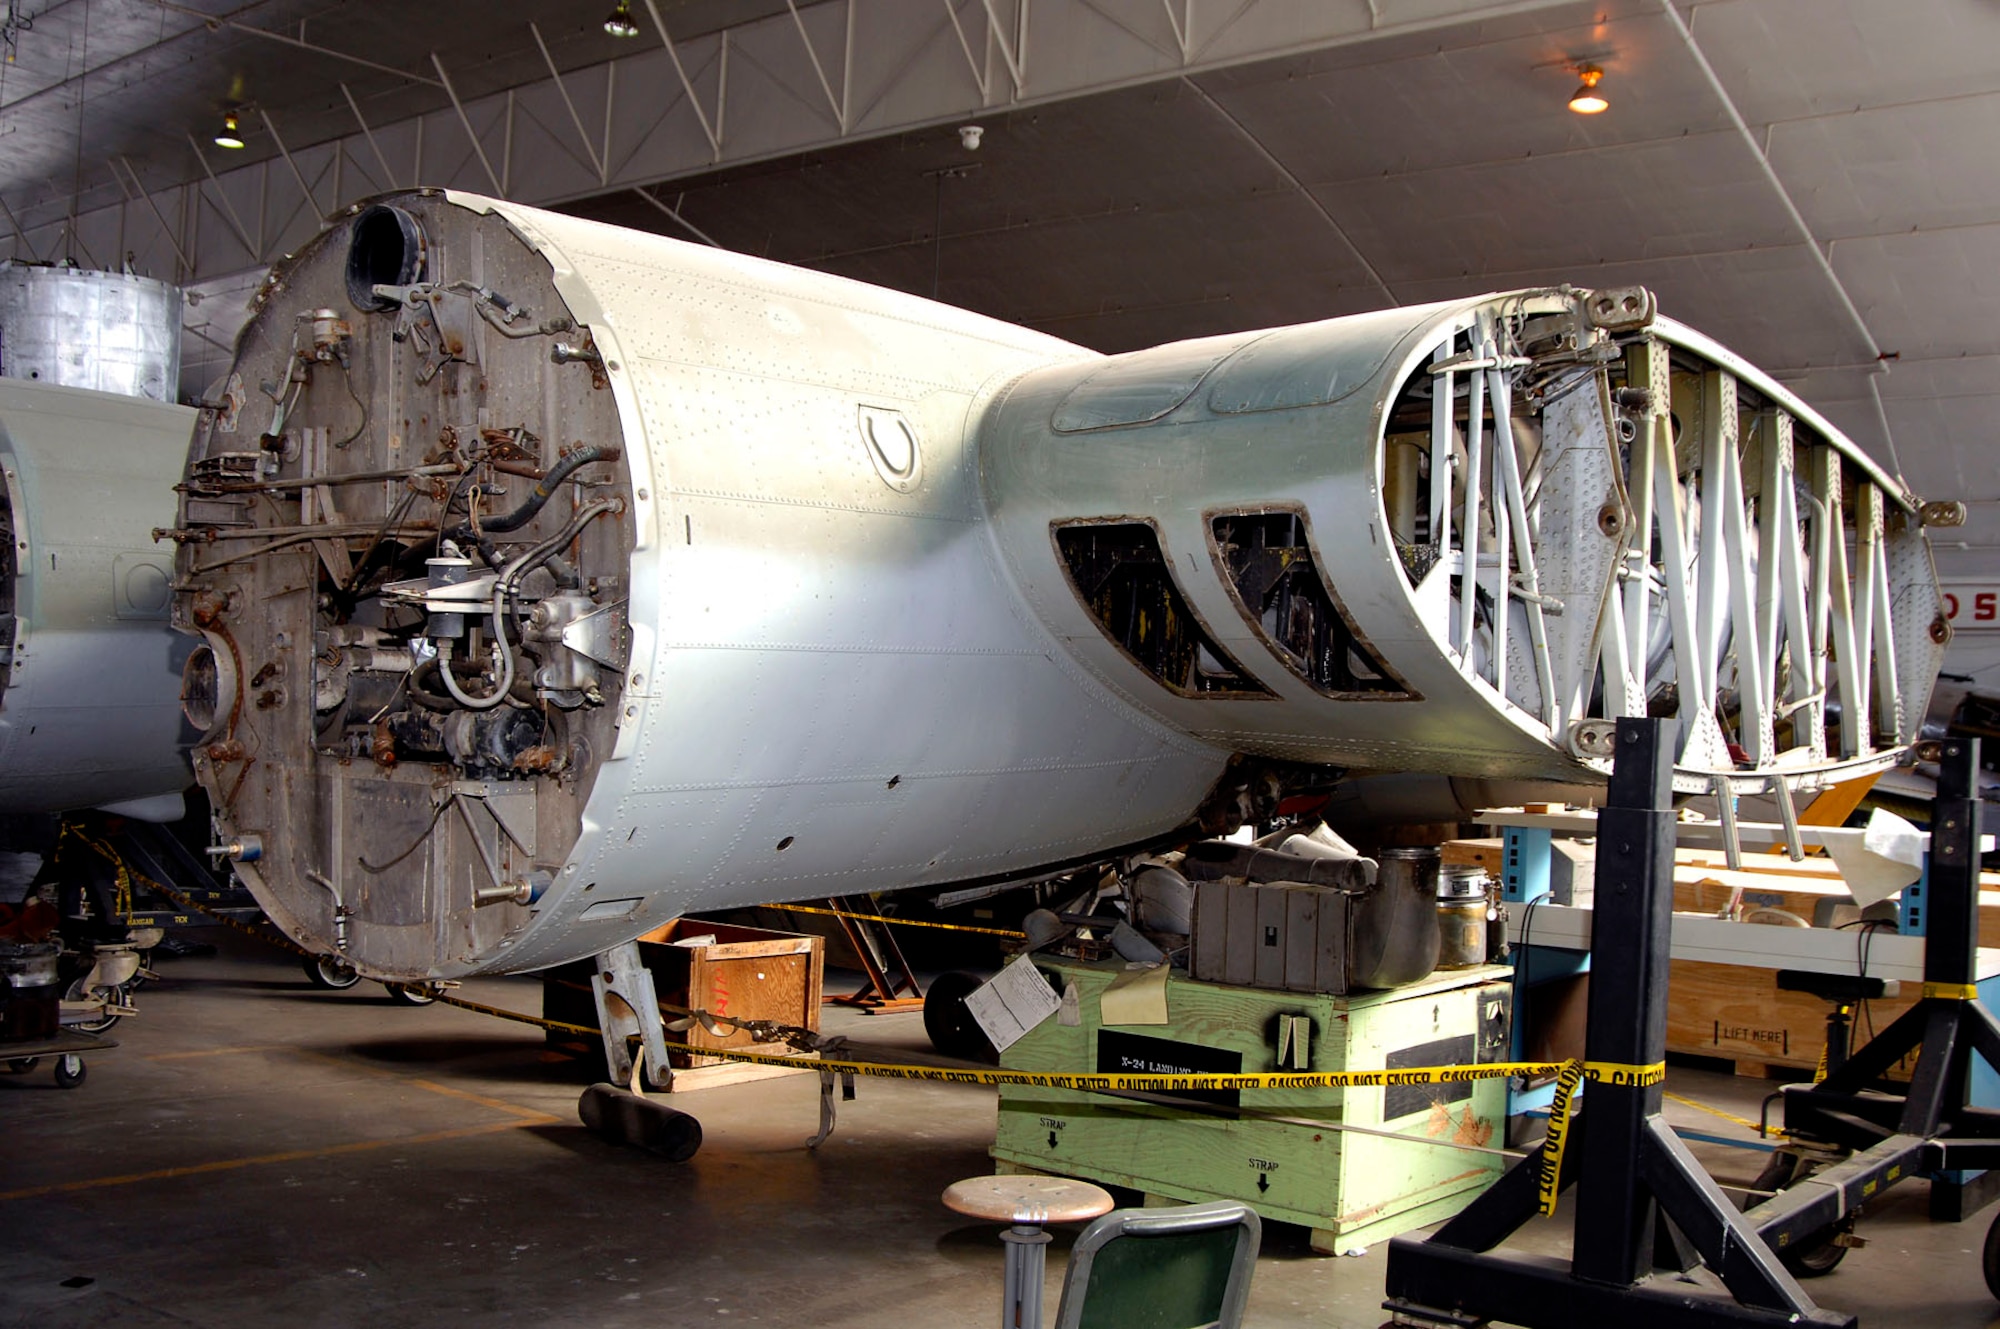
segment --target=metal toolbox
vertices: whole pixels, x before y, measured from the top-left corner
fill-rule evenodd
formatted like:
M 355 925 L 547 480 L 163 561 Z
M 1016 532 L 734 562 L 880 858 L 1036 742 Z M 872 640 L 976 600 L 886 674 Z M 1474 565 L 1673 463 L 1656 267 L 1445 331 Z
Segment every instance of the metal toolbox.
M 1370 860 L 1307 859 L 1266 851 L 1219 845 L 1203 857 L 1191 852 L 1182 869 L 1196 887 L 1190 970 L 1196 980 L 1339 996 L 1364 989 L 1395 987 L 1421 979 L 1434 970 L 1440 949 L 1435 893 L 1437 851 L 1387 851 L 1379 867 Z

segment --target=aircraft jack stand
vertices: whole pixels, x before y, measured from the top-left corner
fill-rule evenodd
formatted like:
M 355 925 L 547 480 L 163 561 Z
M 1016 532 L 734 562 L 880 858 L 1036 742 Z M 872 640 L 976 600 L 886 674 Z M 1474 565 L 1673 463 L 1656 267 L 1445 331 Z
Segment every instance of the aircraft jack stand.
M 1496 1247 L 1537 1213 L 1544 1159 L 1540 1151 L 1516 1164 L 1492 1188 L 1428 1239 L 1396 1238 L 1389 1245 L 1384 1306 L 1402 1323 L 1471 1326 L 1495 1319 L 1532 1328 L 1611 1324 L 1631 1329 L 1710 1325 L 1855 1325 L 1854 1317 L 1819 1309 L 1689 1152 L 1662 1117 L 1660 1083 L 1619 1083 L 1616 1077 L 1594 1081 L 1570 1130 L 1556 1185 L 1576 1187 L 1574 1240 L 1570 1260 L 1501 1252 Z M 1649 1069 L 1664 1061 L 1674 848 L 1671 721 L 1625 719 L 1616 725 L 1616 755 L 1606 806 L 1600 813 L 1586 1052 L 1587 1064 Z M 1720 1278 L 1726 1293 L 1682 1277 L 1697 1262 Z M 1656 1273 L 1656 1243 L 1669 1268 Z
M 1977 1000 L 1978 884 L 1981 809 L 1977 794 L 1980 746 L 1977 739 L 1946 739 L 1937 744 L 1941 775 L 1932 814 L 1929 880 L 1932 915 L 1926 929 L 1923 998 L 1817 1085 L 1785 1085 L 1782 1094 L 1785 1127 L 1791 1135 L 1855 1151 L 1839 1165 L 1811 1174 L 1812 1186 L 1785 1192 L 1753 1208 L 1748 1217 L 1774 1243 L 1807 1236 L 1846 1214 L 1862 1195 L 1917 1172 L 1947 1173 L 2000 1168 L 2000 1113 L 1968 1104 L 1973 1054 L 2000 1070 L 2000 1022 Z M 1961 1221 L 2000 1193 L 2000 1172 L 1989 1171 L 1969 1183 L 1949 1174 L 1932 1180 L 1932 1219 Z M 1907 1089 L 1882 1084 L 1882 1075 L 1913 1050 L 1918 1056 Z M 1986 1243 L 1985 1274 L 1990 1290 L 2000 1297 L 2000 1268 L 1995 1268 L 1997 1222 Z
M 1737 1325 L 1855 1325 L 1855 1317 L 1815 1306 L 1776 1253 L 1802 1250 L 1849 1219 L 1862 1200 L 1922 1171 L 2000 1167 L 2000 1113 L 1967 1106 L 1970 1057 L 1974 1051 L 2000 1069 L 2000 1024 L 1976 1002 L 1978 742 L 1949 739 L 1940 746 L 1943 771 L 1933 815 L 1930 878 L 1933 910 L 1925 952 L 1925 999 L 1819 1084 L 1785 1090 L 1786 1126 L 1859 1152 L 1739 1215 L 1660 1116 L 1660 1087 L 1595 1082 L 1571 1133 L 1557 1185 L 1578 1183 L 1574 1247 L 1569 1262 L 1500 1253 L 1494 1249 L 1536 1212 L 1541 1155 L 1526 1159 L 1429 1240 L 1394 1239 L 1388 1256 L 1385 1307 L 1406 1323 L 1474 1325 L 1494 1318 L 1533 1328 L 1616 1322 L 1626 1329 Z M 1671 753 L 1661 721 L 1621 720 L 1608 806 L 1601 814 L 1587 1061 L 1645 1067 L 1663 1060 L 1672 875 Z M 1913 1047 L 1921 1050 L 1907 1094 L 1875 1088 L 1878 1077 Z M 1726 1295 L 1678 1277 L 1697 1262 L 1719 1277 Z M 1988 1237 L 1987 1277 L 1997 1296 L 1992 1237 Z M 1667 1259 L 1654 1268 L 1655 1242 Z
M 651 972 L 644 966 L 636 943 L 629 942 L 595 957 L 592 984 L 610 1082 L 589 1086 L 578 1101 L 579 1117 L 589 1131 L 608 1142 L 643 1149 L 678 1163 L 688 1161 L 700 1147 L 702 1134 L 698 1120 L 644 1093 L 645 1086 L 668 1090 L 672 1079 L 659 1004 Z

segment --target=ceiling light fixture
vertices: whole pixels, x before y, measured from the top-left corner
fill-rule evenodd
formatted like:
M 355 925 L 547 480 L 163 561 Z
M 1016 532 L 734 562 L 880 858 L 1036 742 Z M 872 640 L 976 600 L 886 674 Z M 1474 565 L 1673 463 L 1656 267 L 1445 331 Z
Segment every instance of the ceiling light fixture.
M 604 32 L 614 37 L 623 38 L 636 37 L 641 29 L 627 0 L 619 0 L 614 9 L 603 23 Z
M 238 115 L 234 112 L 226 112 L 224 118 L 222 127 L 215 135 L 213 141 L 216 145 L 228 149 L 241 149 L 245 147 L 245 142 L 240 134 Z
M 1582 81 L 1568 102 L 1569 109 L 1578 114 L 1592 115 L 1608 110 L 1609 102 L 1597 89 L 1605 71 L 1595 64 L 1585 63 L 1575 67 Z

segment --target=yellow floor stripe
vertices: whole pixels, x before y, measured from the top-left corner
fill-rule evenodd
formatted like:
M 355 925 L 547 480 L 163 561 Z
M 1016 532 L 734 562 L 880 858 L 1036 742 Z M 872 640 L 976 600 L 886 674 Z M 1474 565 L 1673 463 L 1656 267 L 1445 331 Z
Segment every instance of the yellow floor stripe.
M 389 1139 L 362 1141 L 165 1168 L 150 1171 L 43 1185 L 0 1192 L 0 1202 L 237 1170 L 244 1168 L 363 1153 L 388 1148 L 412 1147 L 521 1129 L 533 1123 L 524 1120 L 445 1130 Z
M 467 1101 L 509 1113 L 528 1121 L 546 1124 L 564 1119 L 548 1112 L 418 1078 L 395 1077 L 403 1082 L 439 1094 Z
M 1709 1114 L 1745 1128 L 1754 1132 L 1759 1130 L 1759 1123 L 1716 1107 L 1664 1090 L 1663 1095 L 1666 1099 Z M 1783 1131 L 1771 1130 L 1770 1135 L 1784 1135 Z
M 220 1056 L 289 1051 L 293 1049 L 280 1045 L 247 1045 L 234 1047 L 217 1048 L 171 1053 L 149 1054 L 142 1059 L 152 1062 L 163 1062 Z
M 277 1049 L 300 1057 L 329 1064 L 340 1068 L 446 1096 L 473 1102 L 507 1112 L 530 1121 L 546 1123 L 562 1120 L 548 1112 L 450 1087 L 433 1081 L 403 1074 L 330 1053 L 301 1048 Z
M 0 1192 L 1 1202 L 278 1164 L 367 1152 L 391 1147 L 415 1146 L 492 1134 L 533 1125 L 556 1124 L 564 1119 L 548 1112 L 346 1059 L 332 1054 L 281 1045 L 255 1045 L 161 1054 L 146 1057 L 150 1061 L 167 1061 L 226 1055 L 282 1053 L 322 1062 L 510 1114 L 516 1120 L 425 1133 L 399 1138 L 347 1143 L 164 1168 L 149 1171 L 35 1186 Z

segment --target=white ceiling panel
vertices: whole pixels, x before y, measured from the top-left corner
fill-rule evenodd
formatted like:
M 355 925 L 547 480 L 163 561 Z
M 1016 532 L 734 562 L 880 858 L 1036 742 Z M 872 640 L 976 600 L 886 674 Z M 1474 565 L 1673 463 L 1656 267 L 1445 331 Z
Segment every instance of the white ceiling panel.
M 1704 134 L 1618 149 L 1530 158 L 1452 171 L 1426 171 L 1352 180 L 1315 190 L 1393 280 L 1451 273 L 1502 273 L 1793 246 L 1798 238 L 1779 202 L 1736 135 Z
M 1991 93 L 1877 109 L 1841 112 L 1771 126 L 1769 158 L 1816 235 L 1829 240 L 1988 222 L 2000 214 L 2000 90 Z
M 2000 6 L 1976 0 L 1707 0 L 1697 5 L 1681 4 L 1695 37 L 1746 119 L 1754 125 L 1843 111 L 1993 91 L 2000 86 Z
M 1903 233 L 1843 242 L 1833 246 L 1832 263 L 1884 351 L 1919 358 L 2000 351 L 2000 218 L 1987 223 L 1944 230 Z
M 1322 183 L 1416 170 L 1454 170 L 1592 150 L 1725 128 L 1729 122 L 1699 72 L 1656 9 L 1601 24 L 1586 20 L 1554 31 L 1456 45 L 1437 39 L 1399 57 L 1360 64 L 1353 48 L 1199 79 L 1302 179 Z M 1618 112 L 1589 118 L 1570 113 L 1565 105 L 1578 80 L 1563 64 L 1580 55 L 1595 59 L 1607 72 L 1601 88 Z
M 1994 413 L 2000 399 L 1989 397 L 1883 403 L 1902 456 L 1905 477 L 1916 492 L 1933 499 L 1992 498 L 2000 502 L 2000 468 L 1995 468 Z

